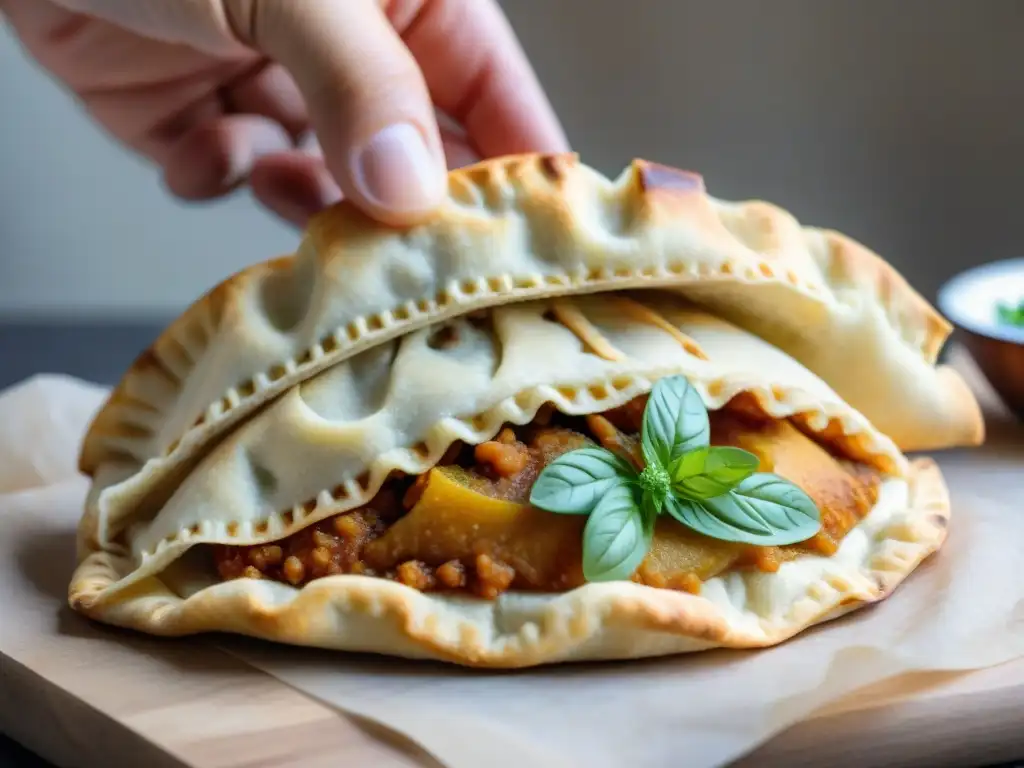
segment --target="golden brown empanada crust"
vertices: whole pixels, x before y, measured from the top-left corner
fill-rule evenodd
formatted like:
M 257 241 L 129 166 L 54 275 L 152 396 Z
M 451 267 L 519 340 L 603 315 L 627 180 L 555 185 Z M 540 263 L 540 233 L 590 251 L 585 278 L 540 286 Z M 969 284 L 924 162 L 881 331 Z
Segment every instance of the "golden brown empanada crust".
M 448 200 L 434 217 L 419 226 L 399 230 L 374 223 L 345 203 L 314 218 L 297 254 L 244 269 L 195 303 L 130 368 L 92 424 L 81 449 L 80 468 L 94 479 L 79 528 L 79 564 L 68 593 L 73 607 L 99 620 L 168 636 L 209 630 L 239 632 L 284 642 L 446 660 L 481 666 L 525 666 L 562 660 L 640 657 L 718 647 L 756 647 L 777 643 L 811 625 L 883 597 L 943 542 L 950 505 L 940 473 L 928 460 L 909 464 L 902 451 L 976 444 L 984 438 L 979 404 L 956 373 L 934 363 L 950 327 L 886 262 L 838 233 L 801 226 L 790 214 L 765 202 L 724 202 L 708 195 L 699 176 L 637 160 L 618 179 L 608 179 L 569 156 L 527 155 L 494 160 L 451 173 Z M 260 580 L 205 584 L 189 568 L 190 557 L 208 544 L 268 541 L 357 505 L 394 469 L 414 474 L 433 464 L 451 441 L 479 442 L 495 433 L 503 420 L 525 424 L 545 402 L 573 414 L 598 412 L 640 394 L 662 375 L 686 374 L 711 409 L 748 392 L 769 415 L 792 421 L 888 473 L 879 505 L 846 538 L 837 556 L 799 558 L 774 574 L 732 573 L 707 583 L 701 597 L 629 583 L 593 584 L 559 595 L 508 594 L 494 603 L 421 593 L 385 580 L 355 576 L 327 577 L 299 589 Z M 466 349 L 435 348 L 430 339 L 442 323 L 459 324 Z
M 644 293 L 633 299 L 620 294 L 520 303 L 492 309 L 484 315 L 417 331 L 340 363 L 287 391 L 230 434 L 200 461 L 160 509 L 126 520 L 85 514 L 82 563 L 70 587 L 71 605 L 96 619 L 158 633 L 175 634 L 213 628 L 314 645 L 451 659 L 464 663 L 518 666 L 570 658 L 607 658 L 695 650 L 712 645 L 769 644 L 859 599 L 877 599 L 881 571 L 892 570 L 901 579 L 936 545 L 932 504 L 912 494 L 917 472 L 894 444 L 802 365 L 756 336 L 683 303 L 677 296 Z M 657 377 L 685 374 L 711 411 L 739 401 L 771 418 L 788 419 L 838 452 L 884 472 L 878 504 L 847 536 L 834 557 L 801 556 L 774 573 L 732 573 L 704 583 L 701 599 L 630 583 L 592 584 L 558 595 L 507 593 L 496 602 L 423 594 L 376 577 L 330 576 L 301 588 L 259 580 L 218 583 L 208 545 L 268 543 L 367 502 L 395 468 L 415 476 L 435 465 L 455 439 L 476 445 L 493 437 L 504 423 L 528 424 L 548 402 L 567 415 L 605 412 L 649 391 Z M 437 384 L 459 381 L 458 391 Z

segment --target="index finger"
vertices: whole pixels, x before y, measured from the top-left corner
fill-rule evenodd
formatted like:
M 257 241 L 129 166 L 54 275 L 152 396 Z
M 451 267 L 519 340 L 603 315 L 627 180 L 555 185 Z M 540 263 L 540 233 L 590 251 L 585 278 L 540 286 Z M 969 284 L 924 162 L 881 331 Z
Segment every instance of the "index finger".
M 408 2 L 393 1 L 384 9 L 420 67 L 435 105 L 461 124 L 479 155 L 483 158 L 525 152 L 564 152 L 570 148 L 563 129 L 511 26 L 494 0 L 412 0 Z

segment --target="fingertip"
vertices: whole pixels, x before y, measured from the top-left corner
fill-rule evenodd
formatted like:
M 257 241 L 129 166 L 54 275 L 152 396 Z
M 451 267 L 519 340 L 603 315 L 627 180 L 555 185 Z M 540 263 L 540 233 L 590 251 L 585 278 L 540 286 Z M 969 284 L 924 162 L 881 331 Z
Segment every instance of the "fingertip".
M 405 30 L 403 37 L 420 65 L 435 102 L 463 126 L 481 157 L 489 157 L 526 152 L 564 152 L 571 148 L 565 130 L 500 5 L 494 0 L 448 0 L 425 4 L 414 24 Z
M 182 137 L 169 151 L 163 163 L 164 183 L 170 192 L 181 199 L 192 201 L 208 200 L 229 193 L 245 181 L 260 156 L 289 149 L 292 145 L 291 137 L 278 123 L 264 118 L 246 115 L 233 115 L 218 118 L 198 125 Z
M 266 156 L 257 161 L 250 177 L 250 183 L 254 196 L 265 206 L 281 217 L 298 227 L 305 227 L 309 217 L 341 199 L 342 193 L 325 166 L 322 158 L 314 154 L 295 151 Z
M 465 129 L 453 119 L 442 111 L 436 111 L 437 122 L 447 169 L 454 169 L 477 163 L 483 159 L 477 148 L 473 146 Z
M 464 142 L 451 141 L 445 140 L 444 145 L 447 167 L 450 169 L 455 169 L 479 163 L 482 159 L 469 145 Z
M 408 225 L 428 217 L 443 201 L 446 188 L 444 153 L 429 92 L 420 68 L 375 0 L 325 0 L 315 3 L 295 3 L 290 0 L 267 0 L 259 6 L 255 39 L 261 48 L 287 68 L 305 97 L 312 125 L 318 135 L 326 163 L 346 198 L 372 217 L 389 224 Z
M 342 172 L 350 175 L 354 201 L 374 216 L 388 223 L 403 224 L 415 222 L 425 217 L 443 202 L 446 185 L 446 169 L 428 145 L 420 129 L 409 122 L 399 122 L 381 129 L 364 144 L 351 151 L 347 166 Z

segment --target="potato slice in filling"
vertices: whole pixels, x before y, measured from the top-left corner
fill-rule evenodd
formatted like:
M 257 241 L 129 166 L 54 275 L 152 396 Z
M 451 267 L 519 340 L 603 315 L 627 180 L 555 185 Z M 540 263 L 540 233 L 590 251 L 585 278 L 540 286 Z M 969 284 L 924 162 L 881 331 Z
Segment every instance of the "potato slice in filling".
M 299 586 L 314 579 L 340 574 L 362 574 L 396 580 L 420 590 L 464 590 L 491 599 L 508 589 L 562 591 L 582 585 L 582 516 L 553 514 L 528 505 L 532 484 L 546 465 L 565 452 L 596 442 L 637 464 L 640 456 L 638 436 L 646 395 L 612 411 L 582 418 L 569 418 L 545 408 L 529 426 L 504 428 L 493 440 L 476 446 L 454 445 L 435 468 L 416 478 L 392 477 L 367 506 L 329 518 L 273 544 L 258 546 L 216 546 L 213 553 L 221 578 L 269 578 Z M 773 572 L 786 560 L 804 553 L 833 555 L 844 537 L 876 503 L 880 476 L 874 468 L 839 459 L 787 421 L 768 418 L 739 403 L 710 413 L 711 444 L 740 447 L 758 456 L 761 472 L 774 472 L 801 487 L 817 504 L 822 514 L 822 529 L 808 541 L 781 547 L 763 547 L 723 542 L 694 532 L 669 517 L 659 517 L 651 549 L 631 579 L 650 586 L 698 592 L 703 581 L 732 568 L 752 568 Z

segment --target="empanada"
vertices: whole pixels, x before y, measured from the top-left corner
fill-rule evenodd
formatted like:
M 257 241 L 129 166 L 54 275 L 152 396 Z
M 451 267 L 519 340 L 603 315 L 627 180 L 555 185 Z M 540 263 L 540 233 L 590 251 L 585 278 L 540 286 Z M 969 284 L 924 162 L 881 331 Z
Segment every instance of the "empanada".
M 929 459 L 910 461 L 903 451 L 979 444 L 984 432 L 977 402 L 955 373 L 934 363 L 950 327 L 884 261 L 841 235 L 802 228 L 789 214 L 763 202 L 725 203 L 707 195 L 699 176 L 639 161 L 613 182 L 566 156 L 522 156 L 492 161 L 451 173 L 449 203 L 429 222 L 403 231 L 373 224 L 343 203 L 314 219 L 297 255 L 250 268 L 228 280 L 187 310 L 130 369 L 95 420 L 83 444 L 81 466 L 94 480 L 78 535 L 80 562 L 69 591 L 73 607 L 101 621 L 163 635 L 231 631 L 302 645 L 441 659 L 469 665 L 514 667 L 568 660 L 620 658 L 777 643 L 807 627 L 884 597 L 945 539 L 950 503 L 938 469 Z M 654 472 L 644 419 L 664 389 L 679 382 L 698 398 L 711 453 L 693 443 L 664 453 L 664 472 Z M 562 514 L 544 507 L 535 492 L 565 457 L 603 454 L 619 474 L 590 488 L 586 511 Z M 741 477 L 710 457 L 750 463 Z M 752 471 L 783 488 L 745 486 Z M 808 503 L 816 516 L 813 536 L 801 528 Z M 773 545 L 787 525 L 796 539 Z

